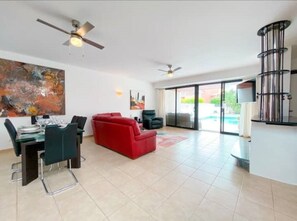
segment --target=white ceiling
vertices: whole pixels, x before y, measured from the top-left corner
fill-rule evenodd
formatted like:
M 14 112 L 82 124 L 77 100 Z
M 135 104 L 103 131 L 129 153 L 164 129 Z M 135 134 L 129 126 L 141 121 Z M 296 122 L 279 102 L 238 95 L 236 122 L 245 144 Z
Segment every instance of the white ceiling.
M 75 65 L 106 73 L 123 75 L 151 82 L 162 81 L 168 78 L 156 69 L 166 69 L 166 64 L 172 64 L 173 68 L 181 66 L 181 70 L 176 73 L 175 78 L 208 73 L 216 71 L 252 65 L 258 62 L 257 55 L 260 51 L 260 39 L 257 35 L 258 29 L 270 23 L 280 20 L 290 19 L 292 23 L 286 31 L 286 47 L 297 43 L 297 1 L 291 1 L 191 1 L 69 1 L 9 1 L 5 2 L 0 1 L 0 13 L 1 28 L 0 37 L 0 50 L 9 51 L 68 64 Z M 37 17 L 68 31 L 72 31 L 71 20 L 78 19 L 82 24 L 88 21 L 96 27 L 84 37 L 105 46 L 104 50 L 100 50 L 88 45 L 81 49 L 61 45 L 68 39 L 68 35 L 46 26 L 36 21 Z

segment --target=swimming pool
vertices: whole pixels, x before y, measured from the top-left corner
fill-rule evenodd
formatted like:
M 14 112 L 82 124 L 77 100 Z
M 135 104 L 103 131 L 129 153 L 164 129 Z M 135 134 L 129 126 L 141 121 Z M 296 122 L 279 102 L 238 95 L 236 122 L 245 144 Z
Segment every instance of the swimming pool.
M 224 119 L 224 123 L 227 124 L 238 125 L 239 123 L 239 115 L 234 115 L 230 116 L 225 116 Z M 201 120 L 205 120 L 215 122 L 219 122 L 220 120 L 220 116 L 209 116 L 205 117 L 199 119 Z

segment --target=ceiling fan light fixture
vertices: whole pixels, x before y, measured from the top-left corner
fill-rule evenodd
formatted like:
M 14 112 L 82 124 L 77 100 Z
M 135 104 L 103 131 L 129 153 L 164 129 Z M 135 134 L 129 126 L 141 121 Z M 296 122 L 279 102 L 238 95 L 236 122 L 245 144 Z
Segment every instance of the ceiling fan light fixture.
M 72 34 L 70 39 L 70 43 L 74 46 L 77 47 L 82 47 L 83 41 L 82 43 L 82 38 L 80 36 Z
M 173 72 L 168 72 L 167 76 L 171 78 L 172 76 L 173 78 Z

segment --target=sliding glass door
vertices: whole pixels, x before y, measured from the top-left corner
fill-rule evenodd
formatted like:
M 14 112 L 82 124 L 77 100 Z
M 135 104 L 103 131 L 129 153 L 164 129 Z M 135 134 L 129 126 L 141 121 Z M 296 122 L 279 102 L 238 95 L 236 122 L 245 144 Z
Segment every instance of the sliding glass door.
M 168 126 L 172 126 L 219 132 L 224 133 L 235 134 L 239 133 L 240 104 L 236 103 L 236 86 L 238 81 L 230 81 L 226 82 L 222 82 L 209 84 L 199 85 L 169 89 L 166 89 L 165 93 L 166 125 Z
M 180 127 L 189 128 L 194 128 L 195 105 L 195 88 L 193 87 L 187 87 L 185 88 L 178 88 L 176 92 L 177 99 L 176 126 Z
M 231 133 L 238 134 L 239 132 L 240 112 L 240 108 L 241 108 L 240 104 L 237 103 L 236 98 L 236 86 L 239 82 L 223 82 L 222 85 L 222 107 L 221 114 L 222 112 L 221 125 L 221 132 L 224 133 Z
M 165 90 L 165 103 L 166 121 L 166 125 L 169 126 L 176 126 L 176 89 L 167 89 L 169 90 Z
M 196 87 L 193 86 L 189 87 L 185 87 L 181 88 L 169 89 L 165 91 L 165 98 L 166 102 L 165 106 L 166 114 L 166 125 L 169 126 L 173 126 L 185 128 L 194 128 L 195 123 L 195 88 Z
M 220 116 L 221 110 L 220 112 L 221 104 L 221 83 L 217 83 L 215 84 L 199 85 L 199 94 L 198 105 L 199 103 L 198 110 L 198 126 L 199 130 L 215 131 L 219 132 L 220 130 Z

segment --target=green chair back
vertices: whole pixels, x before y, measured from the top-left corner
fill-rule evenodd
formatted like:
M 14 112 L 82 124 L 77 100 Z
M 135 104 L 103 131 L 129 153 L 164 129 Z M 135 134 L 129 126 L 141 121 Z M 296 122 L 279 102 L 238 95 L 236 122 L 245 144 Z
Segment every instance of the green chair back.
M 5 126 L 10 136 L 14 149 L 16 156 L 19 156 L 21 153 L 21 148 L 20 144 L 16 142 L 17 131 L 16 130 L 14 126 L 10 120 L 8 119 L 6 119 L 4 123 Z
M 74 158 L 77 156 L 77 124 L 75 123 L 69 123 L 65 128 L 61 128 L 56 125 L 48 125 L 45 129 L 45 144 L 44 161 L 45 165 L 47 165 L 55 163 Z

